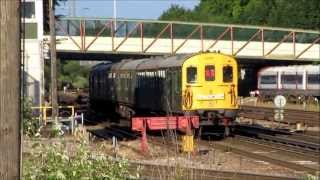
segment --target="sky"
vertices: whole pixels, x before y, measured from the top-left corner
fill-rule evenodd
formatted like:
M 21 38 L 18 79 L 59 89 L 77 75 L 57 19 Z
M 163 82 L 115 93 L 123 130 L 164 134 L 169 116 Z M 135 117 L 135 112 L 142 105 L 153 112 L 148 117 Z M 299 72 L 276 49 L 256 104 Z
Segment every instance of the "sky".
M 143 19 L 157 19 L 165 10 L 169 9 L 172 4 L 176 4 L 188 9 L 192 9 L 199 4 L 200 0 L 116 0 L 116 13 L 117 18 Z M 105 17 L 109 18 L 113 17 L 113 6 L 114 0 L 75 0 L 75 4 L 76 10 L 75 12 L 76 16 L 93 17 Z M 68 16 L 69 14 L 70 0 L 66 2 L 61 3 L 61 5 L 56 8 L 56 14 L 60 14 Z

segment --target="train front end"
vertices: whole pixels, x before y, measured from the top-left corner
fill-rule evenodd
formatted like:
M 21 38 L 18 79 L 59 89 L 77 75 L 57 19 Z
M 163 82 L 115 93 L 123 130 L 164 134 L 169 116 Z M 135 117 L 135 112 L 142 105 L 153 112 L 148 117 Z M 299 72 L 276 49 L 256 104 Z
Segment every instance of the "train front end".
M 203 53 L 191 57 L 184 62 L 182 68 L 182 110 L 186 113 L 196 113 L 200 115 L 201 119 L 201 124 L 205 125 L 218 124 L 222 123 L 226 126 L 228 126 L 230 122 L 234 120 L 237 112 L 238 106 L 237 102 L 238 96 L 238 73 L 237 62 L 233 57 L 222 54 L 212 53 Z

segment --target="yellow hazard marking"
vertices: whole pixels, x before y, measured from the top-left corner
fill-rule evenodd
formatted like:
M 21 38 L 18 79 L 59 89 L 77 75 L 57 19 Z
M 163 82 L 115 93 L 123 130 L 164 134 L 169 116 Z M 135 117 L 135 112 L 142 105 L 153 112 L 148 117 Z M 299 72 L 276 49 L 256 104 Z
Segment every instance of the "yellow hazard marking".
M 186 136 L 182 136 L 182 151 L 185 152 L 193 152 L 194 150 L 194 136 L 192 135 L 184 135 Z
M 183 104 L 186 109 L 191 109 L 193 102 L 193 95 L 192 91 L 190 87 L 187 87 L 184 93 L 183 100 Z

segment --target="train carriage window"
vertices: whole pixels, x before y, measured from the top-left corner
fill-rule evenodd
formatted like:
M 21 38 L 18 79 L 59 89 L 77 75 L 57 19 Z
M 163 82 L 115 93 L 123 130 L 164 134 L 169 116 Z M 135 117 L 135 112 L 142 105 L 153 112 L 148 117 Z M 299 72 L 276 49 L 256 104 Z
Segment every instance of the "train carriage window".
M 197 79 L 197 68 L 195 67 L 188 67 L 187 70 L 187 83 L 196 83 Z
M 309 81 L 306 83 L 311 84 L 320 84 L 320 74 L 308 74 L 307 80 Z
M 281 75 L 281 83 L 284 84 L 302 84 L 302 75 Z
M 215 67 L 212 65 L 209 65 L 205 66 L 205 80 L 208 81 L 214 81 L 215 79 Z
M 223 68 L 223 82 L 232 82 L 233 80 L 233 67 L 229 65 L 225 66 Z
M 277 76 L 275 75 L 265 75 L 261 76 L 260 80 L 262 81 L 259 83 L 264 84 L 276 84 L 277 82 Z

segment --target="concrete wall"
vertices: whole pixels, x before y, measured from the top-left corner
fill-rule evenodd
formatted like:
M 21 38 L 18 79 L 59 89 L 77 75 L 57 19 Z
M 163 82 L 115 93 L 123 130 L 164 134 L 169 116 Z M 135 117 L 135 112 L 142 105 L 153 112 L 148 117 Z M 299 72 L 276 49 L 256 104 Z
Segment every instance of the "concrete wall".
M 32 98 L 34 103 L 34 105 L 40 105 L 42 104 L 43 90 L 44 85 L 43 76 L 43 61 L 41 47 L 41 42 L 36 39 L 32 40 L 26 40 L 25 43 L 25 61 L 24 68 L 25 82 L 27 87 L 25 87 L 26 95 Z
M 26 25 L 29 24 L 36 24 L 36 29 L 30 29 L 28 30 L 36 31 L 36 36 L 31 38 L 27 38 L 25 41 L 24 68 L 24 75 L 25 85 L 24 89 L 27 96 L 32 98 L 35 106 L 41 105 L 43 100 L 42 100 L 44 92 L 43 65 L 44 61 L 43 60 L 42 46 L 43 36 L 43 0 L 25 0 L 28 2 L 35 2 L 35 17 L 31 18 L 26 18 L 25 21 Z M 26 26 L 26 28 L 28 27 L 30 26 Z

